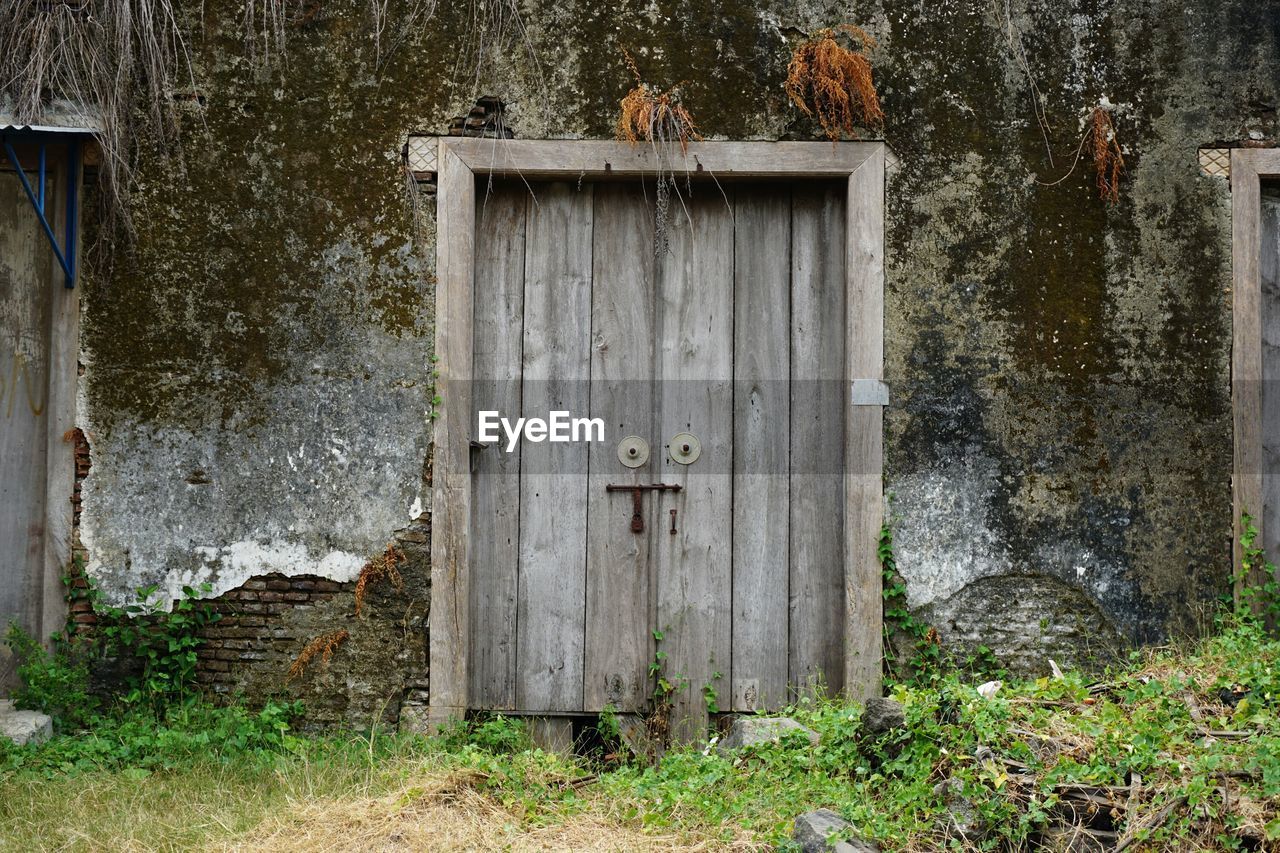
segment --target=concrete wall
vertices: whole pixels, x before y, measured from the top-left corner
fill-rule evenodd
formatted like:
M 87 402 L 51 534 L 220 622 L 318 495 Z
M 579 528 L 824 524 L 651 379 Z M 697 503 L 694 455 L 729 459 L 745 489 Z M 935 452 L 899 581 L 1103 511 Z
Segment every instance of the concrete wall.
M 288 31 L 288 62 L 263 70 L 246 60 L 238 2 L 209 0 L 190 32 L 203 111 L 185 113 L 182 156 L 144 159 L 135 192 L 138 243 L 109 276 L 85 284 L 82 424 L 93 449 L 82 526 L 94 576 L 117 598 L 141 583 L 210 581 L 220 594 L 270 572 L 347 581 L 426 505 L 423 477 L 430 440 L 433 236 L 428 202 L 420 253 L 400 169 L 400 149 L 409 131 L 439 133 L 481 93 L 512 101 L 509 122 L 520 137 L 608 137 L 630 78 L 621 49 L 659 86 L 687 80 L 685 102 L 710 139 L 817 139 L 815 125 L 789 105 L 781 87 L 791 49 L 804 32 L 844 20 L 862 24 L 881 41 L 875 60 L 889 143 L 902 162 L 887 185 L 886 372 L 894 393 L 887 417 L 887 487 L 910 604 L 951 642 L 985 643 L 1010 662 L 1041 669 L 1044 654 L 1079 662 L 1122 641 L 1151 641 L 1196 630 L 1229 576 L 1231 437 L 1229 403 L 1230 194 L 1226 181 L 1198 174 L 1197 147 L 1275 138 L 1280 14 L 1250 0 L 857 2 L 524 2 L 521 29 L 490 0 L 440 4 L 432 17 L 400 32 L 407 0 L 393 3 L 379 54 L 362 2 L 325 2 Z M 1120 105 L 1116 120 L 1128 167 L 1116 206 L 1100 202 L 1087 162 L 1069 172 L 1081 138 L 1081 113 L 1104 97 Z

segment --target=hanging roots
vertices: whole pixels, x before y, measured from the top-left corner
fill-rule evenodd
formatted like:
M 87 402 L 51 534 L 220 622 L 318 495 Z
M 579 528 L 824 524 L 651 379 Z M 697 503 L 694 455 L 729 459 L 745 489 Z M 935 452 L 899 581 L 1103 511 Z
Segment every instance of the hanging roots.
M 1101 199 L 1111 204 L 1119 202 L 1119 181 L 1125 167 L 1122 149 L 1118 141 L 1112 113 L 1122 107 L 1112 104 L 1104 95 L 1096 105 L 1081 110 L 1080 119 L 1082 134 L 1075 158 L 1065 175 L 1053 181 L 1035 181 L 1043 186 L 1056 186 L 1070 178 L 1083 158 L 1087 156 L 1092 158 L 1096 175 L 1096 185 Z
M 388 544 L 384 552 L 368 561 L 360 572 L 355 589 L 355 613 L 359 616 L 368 586 L 381 580 L 388 580 L 399 590 L 403 590 L 403 581 L 398 571 L 397 565 L 407 562 L 407 557 L 392 544 Z
M 624 49 L 623 56 L 637 83 L 620 102 L 621 110 L 616 127 L 616 139 L 634 144 L 643 141 L 654 147 L 658 163 L 656 186 L 654 247 L 656 256 L 665 253 L 668 248 L 668 226 L 671 191 L 675 186 L 675 175 L 666 161 L 671 144 L 678 143 L 682 153 L 686 152 L 689 141 L 702 139 L 691 115 L 681 102 L 678 84 L 665 91 L 661 91 L 643 82 L 632 56 Z
M 313 659 L 319 656 L 323 663 L 327 664 L 336 650 L 349 639 L 349 633 L 345 628 L 333 632 L 315 637 L 308 642 L 298 657 L 289 668 L 286 683 L 303 675 L 307 667 Z
M 21 123 L 38 123 L 51 101 L 67 100 L 99 121 L 103 130 L 96 136 L 103 156 L 100 171 L 102 214 L 99 240 L 87 247 L 90 261 L 98 258 L 117 231 L 132 236 L 127 204 L 136 154 L 144 137 L 161 152 L 167 152 L 177 137 L 178 121 L 174 106 L 175 86 L 194 85 L 189 59 L 172 0 L 61 0 L 0 0 L 0 97 Z
M 1101 199 L 1113 204 L 1119 201 L 1119 180 L 1125 164 L 1110 111 L 1100 104 L 1094 107 L 1090 119 L 1090 146 L 1096 172 L 1096 183 Z
M 883 128 L 884 116 L 874 84 L 868 54 L 876 45 L 875 40 L 861 28 L 851 24 L 845 24 L 838 27 L 822 29 L 797 47 L 789 64 L 785 92 L 805 115 L 815 115 L 830 140 L 835 141 L 843 134 L 857 138 L 856 127 Z M 836 38 L 843 32 L 852 45 L 845 47 Z
M 655 144 L 678 142 L 684 152 L 689 141 L 701 139 L 691 115 L 681 102 L 678 84 L 665 91 L 660 91 L 642 82 L 636 65 L 629 53 L 624 50 L 625 60 L 637 83 L 621 101 L 621 113 L 617 123 L 616 136 L 618 140 L 633 143 L 644 141 Z

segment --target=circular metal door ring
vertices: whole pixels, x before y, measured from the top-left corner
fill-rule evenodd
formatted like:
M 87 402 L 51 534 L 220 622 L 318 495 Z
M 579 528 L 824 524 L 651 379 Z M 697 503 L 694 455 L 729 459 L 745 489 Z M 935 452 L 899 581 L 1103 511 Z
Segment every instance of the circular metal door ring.
M 669 446 L 669 454 L 672 461 L 679 464 L 688 465 L 693 463 L 699 458 L 701 451 L 701 445 L 699 439 L 691 433 L 679 433 L 672 437 Z
M 648 444 L 642 437 L 631 435 L 623 438 L 619 443 L 617 453 L 620 463 L 629 468 L 637 468 L 646 464 L 650 456 L 650 449 Z

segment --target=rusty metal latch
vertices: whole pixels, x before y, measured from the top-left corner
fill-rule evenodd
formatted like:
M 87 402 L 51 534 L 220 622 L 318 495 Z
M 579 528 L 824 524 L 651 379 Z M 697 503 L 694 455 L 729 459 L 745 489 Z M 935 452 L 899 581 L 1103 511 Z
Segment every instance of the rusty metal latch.
M 660 492 L 669 491 L 679 493 L 682 489 L 682 485 L 658 483 L 654 484 L 606 484 L 606 492 L 631 492 L 633 499 L 633 513 L 630 528 L 633 533 L 639 534 L 645 532 L 642 509 L 642 496 L 644 492 L 653 491 Z

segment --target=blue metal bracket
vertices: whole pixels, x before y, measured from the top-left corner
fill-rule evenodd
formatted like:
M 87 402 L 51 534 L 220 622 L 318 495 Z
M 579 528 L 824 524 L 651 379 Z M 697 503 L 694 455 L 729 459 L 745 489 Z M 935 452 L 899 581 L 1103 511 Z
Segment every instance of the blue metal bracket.
M 64 245 L 60 247 L 46 213 L 45 187 L 47 170 L 46 163 L 46 140 L 40 135 L 38 143 L 38 187 L 34 191 L 7 135 L 3 140 L 4 152 L 14 167 L 25 192 L 38 218 L 55 256 L 65 275 L 66 288 L 75 287 L 77 257 L 76 252 L 78 237 L 78 182 L 79 140 L 74 137 L 67 139 L 66 214 Z

